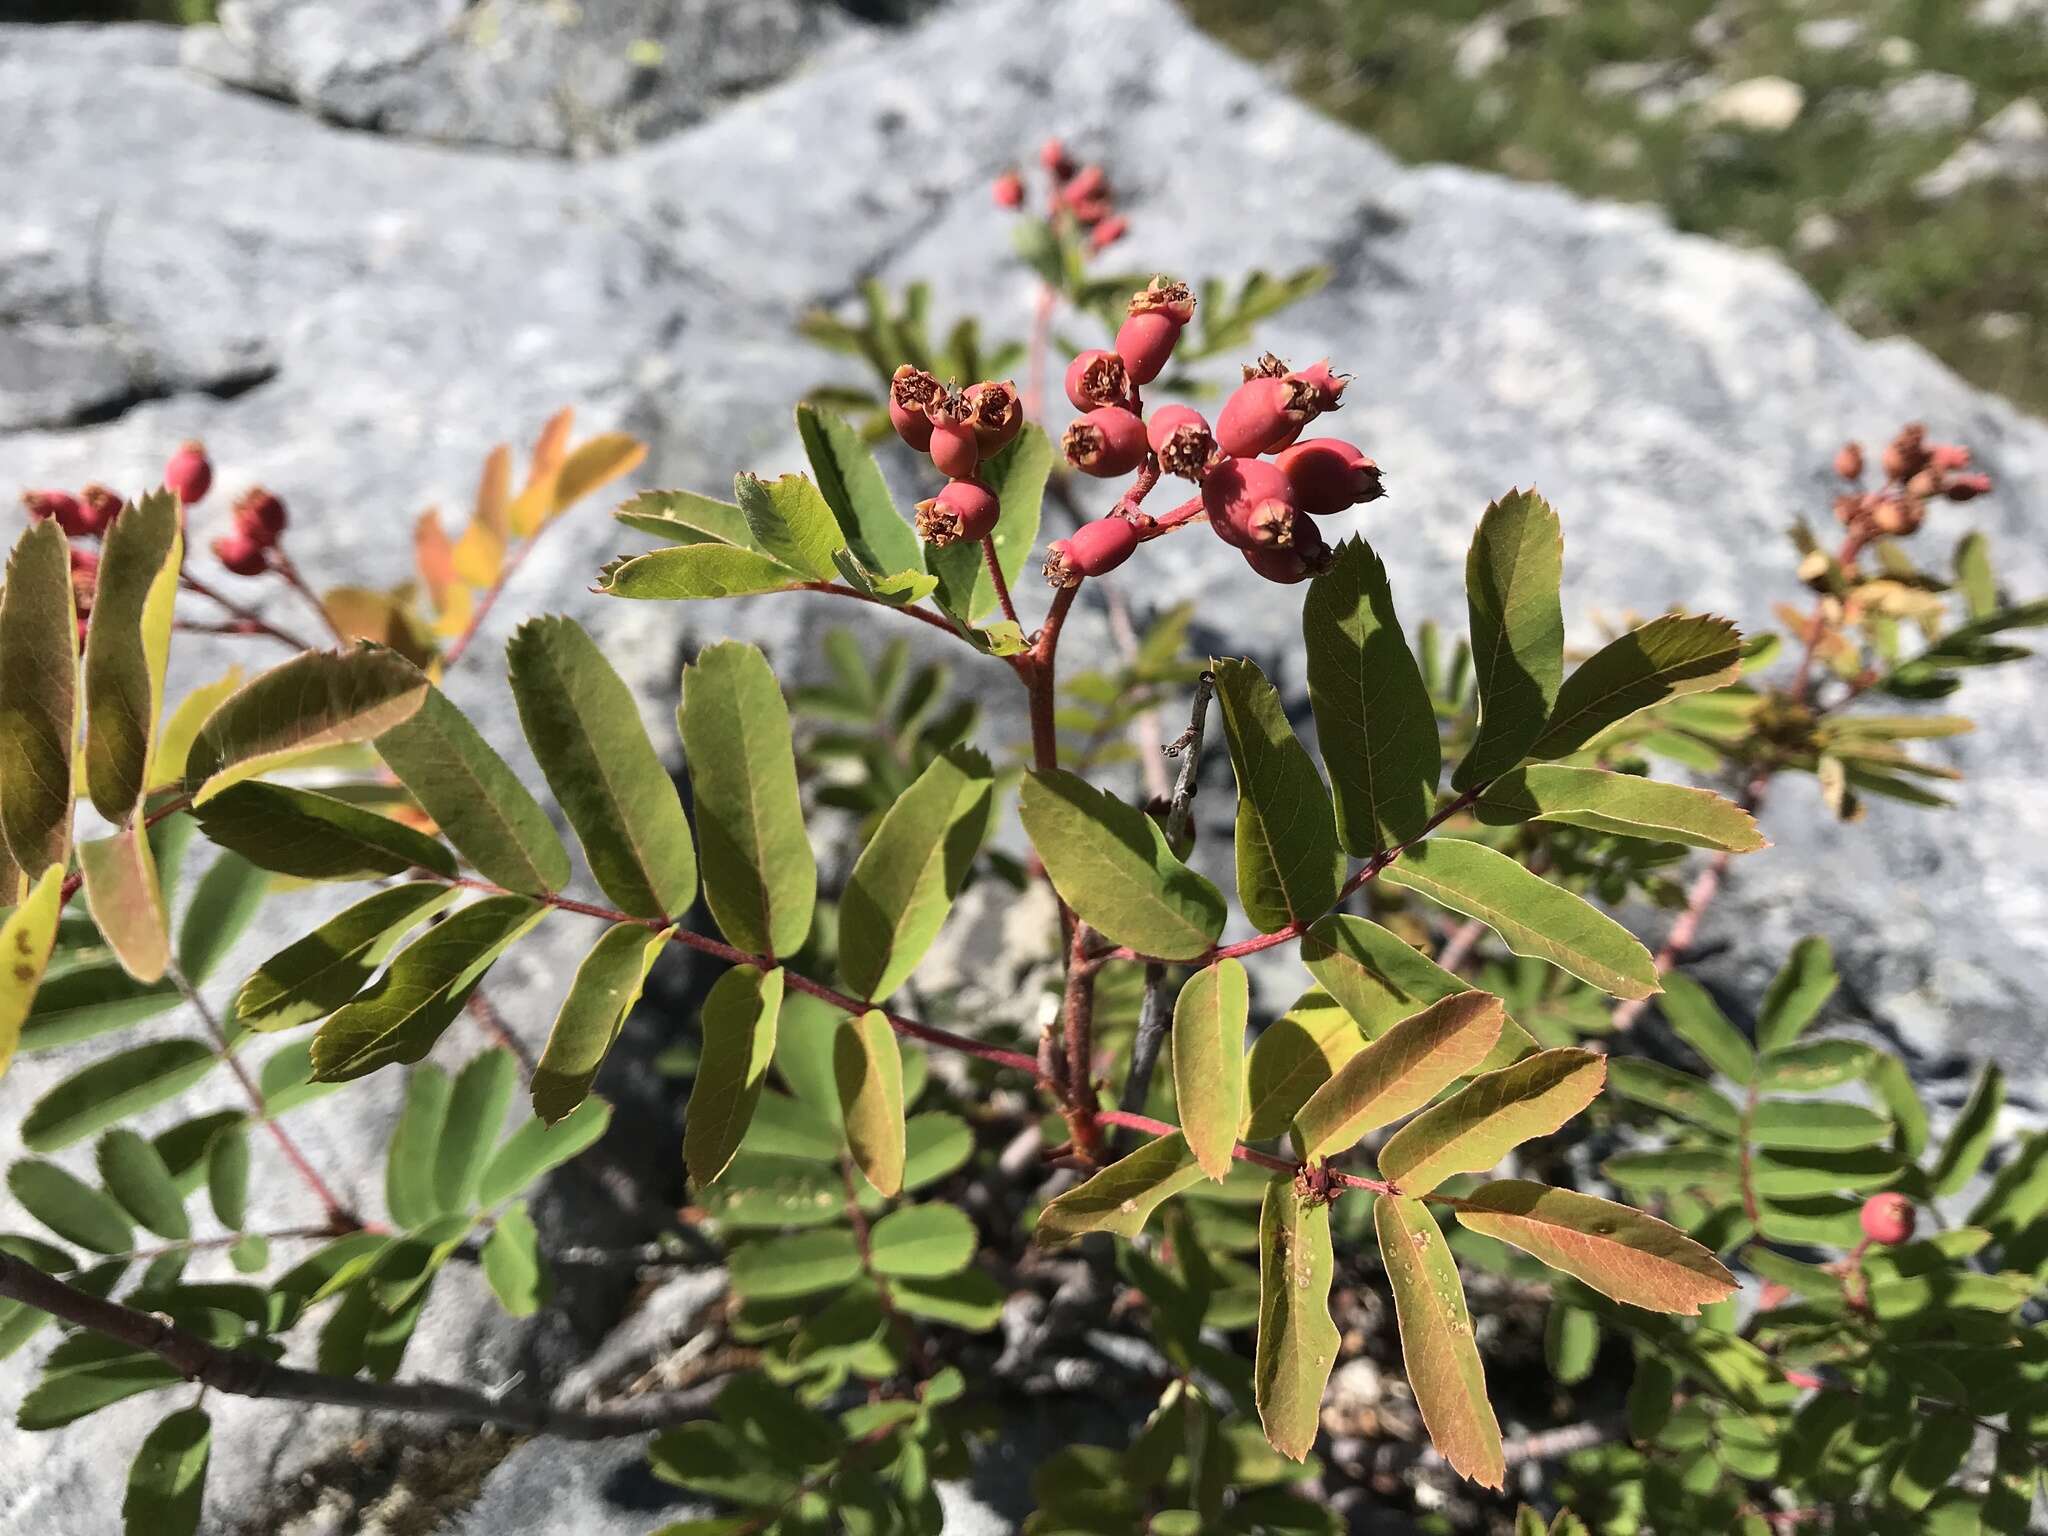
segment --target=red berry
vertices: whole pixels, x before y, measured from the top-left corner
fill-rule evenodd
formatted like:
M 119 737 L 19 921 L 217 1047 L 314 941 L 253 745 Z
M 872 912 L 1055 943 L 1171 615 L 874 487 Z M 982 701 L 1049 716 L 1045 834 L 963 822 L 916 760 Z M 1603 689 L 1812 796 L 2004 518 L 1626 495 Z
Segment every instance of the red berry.
M 1970 449 L 1961 445 L 1941 443 L 1930 444 L 1930 461 L 1938 471 L 1956 471 L 1969 468 L 1972 457 Z
M 915 451 L 926 452 L 930 446 L 931 422 L 927 413 L 931 406 L 943 398 L 944 389 L 934 376 L 907 363 L 898 367 L 891 379 L 888 401 L 888 411 L 891 423 L 900 438 Z
M 989 487 L 977 480 L 953 479 L 935 496 L 916 505 L 916 525 L 919 536 L 938 547 L 964 540 L 977 542 L 993 531 L 999 519 L 999 499 Z
M 187 440 L 173 455 L 165 468 L 164 483 L 185 505 L 196 504 L 206 496 L 212 484 L 212 467 L 203 444 L 196 440 Z
M 285 505 L 276 495 L 261 487 L 252 487 L 236 501 L 233 508 L 234 528 L 264 550 L 276 543 L 284 530 L 288 520 Z
M 1990 475 L 1980 472 L 1953 476 L 1946 484 L 1943 492 L 1949 500 L 1960 502 L 1971 500 L 1992 490 L 1993 484 Z
M 1125 404 L 1130 394 L 1129 377 L 1118 353 L 1101 349 L 1092 349 L 1078 354 L 1069 365 L 1064 379 L 1065 393 L 1076 410 L 1087 412 L 1099 406 Z
M 1176 346 L 1183 324 L 1161 309 L 1131 313 L 1121 324 L 1115 337 L 1115 349 L 1132 381 L 1141 386 L 1152 382 L 1162 372 Z
M 1306 369 L 1300 370 L 1287 376 L 1307 384 L 1314 392 L 1313 415 L 1340 408 L 1342 395 L 1350 377 L 1332 373 L 1328 365 L 1328 359 L 1324 359 Z
M 102 534 L 125 505 L 122 498 L 107 487 L 96 483 L 85 486 L 78 496 L 82 507 L 82 532 L 91 535 Z
M 1300 554 L 1292 548 L 1259 547 L 1242 549 L 1242 554 L 1253 571 L 1265 579 L 1279 584 L 1294 584 L 1308 579 L 1315 573 Z
M 972 409 L 972 422 L 983 456 L 991 456 L 1013 441 L 1023 425 L 1023 405 L 1013 382 L 989 382 L 973 384 L 963 394 Z
M 932 429 L 929 452 L 935 466 L 950 479 L 964 479 L 972 477 L 980 461 L 981 451 L 973 420 L 974 409 L 961 394 L 954 392 L 946 396 L 929 409 Z
M 1024 183 L 1015 171 L 1004 173 L 997 178 L 993 186 L 994 202 L 1000 207 L 1013 209 L 1021 206 L 1024 199 Z
M 1071 160 L 1065 145 L 1058 137 L 1047 139 L 1041 146 L 1039 152 L 1040 164 L 1048 171 L 1063 180 L 1072 173 Z
M 1083 167 L 1066 180 L 1060 191 L 1061 201 L 1078 213 L 1081 205 L 1091 202 L 1106 201 L 1108 193 L 1107 174 L 1099 164 L 1090 164 Z
M 1887 1246 L 1902 1244 L 1912 1239 L 1916 1226 L 1916 1213 L 1912 1204 L 1902 1194 L 1884 1193 L 1870 1197 L 1864 1204 L 1860 1214 L 1860 1222 L 1865 1235 L 1874 1243 Z
M 1293 489 L 1285 474 L 1272 464 L 1258 459 L 1224 458 L 1212 464 L 1202 481 L 1202 498 L 1214 531 L 1227 542 L 1242 548 L 1256 545 L 1287 546 L 1293 543 L 1297 522 Z
M 53 517 L 67 537 L 83 537 L 88 531 L 86 510 L 77 497 L 68 492 L 59 490 L 23 491 L 22 500 L 30 522 L 40 522 Z
M 1215 424 L 1216 443 L 1224 453 L 1238 458 L 1251 459 L 1274 448 L 1310 418 L 1315 391 L 1306 381 L 1260 375 L 1246 381 L 1228 398 Z
M 1140 541 L 1138 528 L 1123 516 L 1114 513 L 1084 525 L 1068 538 L 1054 542 L 1049 548 L 1043 574 L 1054 587 L 1076 586 L 1083 578 L 1104 575 L 1127 560 Z
M 259 541 L 243 528 L 237 527 L 234 531 L 216 538 L 210 543 L 213 553 L 223 566 L 234 574 L 245 576 L 261 575 L 268 567 L 267 545 Z
M 1301 441 L 1275 455 L 1274 463 L 1288 477 L 1299 510 L 1317 516 L 1331 515 L 1360 503 L 1372 501 L 1383 494 L 1382 478 L 1377 465 L 1353 444 L 1332 437 Z
M 1061 443 L 1068 463 L 1086 474 L 1107 478 L 1129 474 L 1143 463 L 1148 449 L 1145 425 L 1136 414 L 1120 406 L 1104 406 L 1091 411 L 1068 426 Z
M 1094 252 L 1100 252 L 1124 237 L 1128 232 L 1129 227 L 1128 220 L 1122 216 L 1113 214 L 1095 223 L 1090 236 L 1090 249 Z
M 1861 478 L 1864 468 L 1864 456 L 1860 445 L 1852 441 L 1847 443 L 1838 451 L 1833 464 L 1835 474 L 1845 481 L 1855 481 Z
M 1216 451 L 1214 437 L 1207 420 L 1197 411 L 1185 405 L 1168 405 L 1153 412 L 1147 424 L 1148 442 L 1165 472 L 1193 480 L 1199 479 Z

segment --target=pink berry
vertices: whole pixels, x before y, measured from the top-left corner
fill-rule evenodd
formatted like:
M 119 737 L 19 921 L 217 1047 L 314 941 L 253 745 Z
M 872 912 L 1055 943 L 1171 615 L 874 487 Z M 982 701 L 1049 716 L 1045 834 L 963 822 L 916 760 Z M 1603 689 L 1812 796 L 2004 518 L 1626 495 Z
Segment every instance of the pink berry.
M 1083 578 L 1103 575 L 1125 562 L 1140 542 L 1138 528 L 1123 516 L 1114 513 L 1084 525 L 1068 538 L 1054 542 L 1049 548 L 1043 574 L 1054 587 L 1076 586 Z
M 1000 506 L 997 496 L 988 486 L 977 480 L 953 479 L 934 497 L 916 505 L 916 525 L 919 536 L 938 547 L 961 541 L 977 542 L 993 531 L 999 519 Z
M 963 395 L 956 392 L 948 395 L 930 408 L 931 438 L 928 450 L 935 466 L 950 479 L 967 479 L 973 476 L 980 461 L 981 451 L 973 420 L 974 411 Z
M 1261 375 L 1247 380 L 1228 398 L 1214 426 L 1217 443 L 1223 453 L 1248 460 L 1270 450 L 1306 422 L 1312 413 L 1313 387 L 1303 381 Z
M 1085 473 L 1105 479 L 1131 473 L 1143 463 L 1148 449 L 1145 425 L 1136 414 L 1120 406 L 1104 406 L 1091 411 L 1068 426 L 1061 445 L 1069 464 Z
M 1073 173 L 1070 156 L 1062 140 L 1055 137 L 1046 140 L 1040 147 L 1039 160 L 1042 167 L 1063 181 Z
M 1384 494 L 1381 474 L 1376 463 L 1350 442 L 1332 438 L 1317 438 L 1299 442 L 1275 455 L 1274 462 L 1290 481 L 1299 510 L 1315 516 L 1331 515 Z
M 285 529 L 288 519 L 284 502 L 273 493 L 261 487 L 254 487 L 244 493 L 233 505 L 234 529 L 264 550 L 275 544 Z
M 1093 349 L 1078 354 L 1069 365 L 1064 380 L 1066 395 L 1076 410 L 1086 412 L 1100 406 L 1125 404 L 1130 394 L 1129 376 L 1121 359 L 1113 350 Z
M 124 502 L 119 495 L 103 485 L 87 484 L 81 491 L 79 497 L 82 508 L 82 531 L 90 536 L 103 533 L 122 509 Z
M 1947 481 L 1943 492 L 1948 499 L 1959 502 L 1968 501 L 1990 492 L 1994 485 L 1989 475 L 1979 471 L 1955 476 Z
M 1112 214 L 1095 223 L 1090 236 L 1090 251 L 1099 252 L 1114 244 L 1128 233 L 1129 225 L 1126 217 Z
M 1066 180 L 1060 191 L 1061 200 L 1070 208 L 1078 212 L 1080 205 L 1093 201 L 1105 200 L 1108 193 L 1107 174 L 1099 164 L 1090 164 L 1083 167 Z
M 1300 553 L 1291 548 L 1267 547 L 1244 548 L 1241 552 L 1251 569 L 1266 580 L 1281 584 L 1294 584 L 1309 579 L 1314 573 Z
M 268 567 L 267 546 L 253 537 L 245 530 L 239 527 L 229 533 L 216 538 L 211 543 L 211 549 L 222 565 L 232 573 L 243 576 L 261 575 Z
M 963 395 L 972 409 L 972 423 L 983 457 L 991 456 L 1013 441 L 1023 425 L 1024 418 L 1021 400 L 1013 382 L 987 381 L 970 386 Z
M 1130 314 L 1121 324 L 1115 337 L 1115 349 L 1132 381 L 1141 386 L 1152 382 L 1162 372 L 1176 345 L 1183 325 L 1164 310 L 1148 310 Z
M 931 422 L 927 413 L 932 405 L 944 397 L 944 389 L 934 376 L 907 363 L 898 367 L 892 377 L 888 398 L 888 413 L 892 426 L 902 440 L 915 451 L 924 452 L 930 448 Z
M 31 523 L 53 518 L 68 537 L 83 537 L 88 531 L 86 510 L 77 497 L 63 490 L 33 490 L 22 493 L 22 501 Z
M 1944 471 L 1956 471 L 1969 468 L 1972 459 L 1971 450 L 1965 446 L 1945 443 L 1934 443 L 1929 445 L 1930 462 L 1936 469 Z
M 1335 374 L 1329 369 L 1328 360 L 1324 359 L 1306 369 L 1300 370 L 1288 376 L 1309 385 L 1315 394 L 1312 415 L 1339 409 L 1342 395 L 1349 381 L 1349 376 Z
M 203 444 L 196 440 L 188 440 L 173 454 L 165 469 L 164 484 L 186 505 L 196 504 L 206 496 L 212 484 L 212 467 Z
M 998 207 L 1015 209 L 1021 206 L 1024 199 L 1024 186 L 1021 177 L 1012 170 L 999 176 L 992 187 L 994 200 Z
M 1839 450 L 1834 461 L 1834 471 L 1839 478 L 1849 481 L 1860 480 L 1864 469 L 1864 456 L 1860 445 L 1852 441 L 1847 443 Z
M 1227 542 L 1241 548 L 1261 545 L 1285 547 L 1293 543 L 1296 525 L 1307 520 L 1297 518 L 1292 487 L 1285 474 L 1273 464 L 1258 459 L 1224 458 L 1212 464 L 1202 480 L 1202 498 L 1214 531 Z
M 1199 479 L 1216 451 L 1214 437 L 1207 420 L 1197 411 L 1185 405 L 1168 405 L 1153 412 L 1147 424 L 1148 442 L 1165 472 L 1193 480 Z
M 1860 1222 L 1865 1235 L 1874 1243 L 1887 1246 L 1899 1245 L 1912 1239 L 1916 1226 L 1916 1213 L 1912 1204 L 1902 1194 L 1884 1193 L 1870 1197 L 1861 1208 Z

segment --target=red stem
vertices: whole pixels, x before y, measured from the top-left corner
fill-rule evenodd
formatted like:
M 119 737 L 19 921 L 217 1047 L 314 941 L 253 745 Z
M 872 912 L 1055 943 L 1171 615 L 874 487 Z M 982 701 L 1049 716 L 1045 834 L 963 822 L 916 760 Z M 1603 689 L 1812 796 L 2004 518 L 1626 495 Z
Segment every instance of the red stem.
M 297 651 L 306 651 L 316 648 L 288 631 L 271 623 L 252 610 L 234 602 L 189 572 L 180 572 L 180 583 L 186 589 L 215 603 L 231 615 L 243 632 L 264 634 Z
M 1006 579 L 1002 571 L 992 532 L 982 538 L 981 544 L 986 566 L 993 583 L 1002 611 L 1008 621 L 1021 627 L 1021 623 Z

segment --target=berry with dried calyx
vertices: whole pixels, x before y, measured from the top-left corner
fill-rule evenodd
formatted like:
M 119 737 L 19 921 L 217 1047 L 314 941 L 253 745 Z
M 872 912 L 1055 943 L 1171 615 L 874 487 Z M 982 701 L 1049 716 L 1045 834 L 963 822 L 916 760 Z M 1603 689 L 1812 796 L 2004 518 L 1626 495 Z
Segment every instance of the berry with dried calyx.
M 937 546 L 963 541 L 977 542 L 993 531 L 999 519 L 1000 505 L 996 493 L 979 480 L 953 479 L 934 497 L 916 504 L 916 529 L 921 538 Z
M 1926 464 L 1929 456 L 1925 441 L 1925 427 L 1917 422 L 1903 428 L 1886 448 L 1882 457 L 1882 467 L 1887 479 L 1902 482 L 1908 480 Z
M 1943 493 L 1949 500 L 1960 502 L 1971 500 L 1992 490 L 1993 484 L 1990 475 L 1980 472 L 1954 475 L 1944 484 Z
M 124 505 L 123 498 L 106 486 L 95 483 L 83 487 L 78 498 L 82 508 L 82 531 L 89 535 L 99 535 L 109 527 Z
M 61 490 L 30 490 L 22 493 L 22 502 L 31 523 L 54 518 L 63 532 L 70 537 L 84 536 L 88 531 L 86 510 L 78 497 Z
M 287 510 L 281 499 L 265 488 L 253 487 L 238 498 L 233 507 L 234 530 L 264 549 L 278 542 L 287 524 Z
M 196 504 L 204 498 L 210 489 L 213 477 L 212 467 L 203 444 L 195 439 L 182 443 L 167 463 L 163 483 L 186 505 Z
M 1148 449 L 1145 425 L 1136 414 L 1120 406 L 1106 406 L 1092 410 L 1069 425 L 1061 442 L 1068 464 L 1085 473 L 1106 478 L 1129 474 L 1143 463 Z
M 1039 160 L 1042 167 L 1060 180 L 1065 180 L 1073 174 L 1071 158 L 1062 140 L 1055 137 L 1047 139 L 1040 147 Z
M 1263 460 L 1225 457 L 1211 464 L 1201 483 L 1202 500 L 1213 530 L 1224 540 L 1240 548 L 1258 546 L 1287 547 L 1294 542 L 1297 523 L 1306 525 L 1308 520 L 1298 518 L 1291 483 L 1277 466 Z
M 1377 464 L 1352 443 L 1330 437 L 1300 441 L 1277 454 L 1273 462 L 1288 477 L 1299 510 L 1317 516 L 1331 515 L 1384 495 L 1383 479 Z
M 1111 214 L 1094 223 L 1090 235 L 1089 245 L 1091 252 L 1100 252 L 1124 237 L 1129 231 L 1129 221 L 1122 215 Z
M 1132 521 L 1117 513 L 1086 523 L 1069 537 L 1055 542 L 1049 548 L 1043 574 L 1053 587 L 1070 587 L 1078 584 L 1082 579 L 1106 574 L 1127 560 L 1140 541 L 1138 528 Z
M 1313 413 L 1314 387 L 1302 380 L 1260 374 L 1245 381 L 1226 401 L 1215 423 L 1215 439 L 1222 453 L 1247 460 L 1280 446 L 1297 434 Z
M 1349 376 L 1336 374 L 1331 371 L 1327 358 L 1287 376 L 1308 385 L 1313 392 L 1313 415 L 1335 410 L 1341 407 L 1343 393 L 1349 382 Z
M 1320 552 L 1320 563 L 1313 563 L 1303 549 L 1268 547 L 1245 547 L 1241 552 L 1252 570 L 1265 579 L 1281 584 L 1294 584 L 1309 579 L 1328 564 L 1328 550 Z
M 1078 354 L 1069 365 L 1064 380 L 1065 393 L 1075 409 L 1085 412 L 1100 406 L 1126 404 L 1130 395 L 1130 380 L 1124 364 L 1116 352 L 1100 349 L 1091 349 Z
M 1105 203 L 1110 192 L 1106 173 L 1102 166 L 1092 163 L 1083 167 L 1067 178 L 1060 190 L 1061 202 L 1078 214 L 1083 205 L 1093 202 Z
M 1852 441 L 1844 444 L 1837 452 L 1833 466 L 1836 475 L 1846 481 L 1859 481 L 1864 471 L 1864 455 L 1860 444 Z
M 963 396 L 972 408 L 972 423 L 983 457 L 991 456 L 1013 441 L 1021 429 L 1024 419 L 1022 404 L 1014 383 L 1007 381 L 986 381 L 969 386 Z
M 1192 317 L 1194 300 L 1186 285 L 1163 278 L 1154 278 L 1147 288 L 1133 297 L 1115 339 L 1115 349 L 1132 381 L 1141 386 L 1152 382 L 1165 367 L 1185 325 Z
M 1147 424 L 1147 441 L 1165 473 L 1198 481 L 1216 453 L 1215 439 L 1207 420 L 1192 407 L 1175 404 L 1154 411 Z
M 973 476 L 980 462 L 981 450 L 974 423 L 974 409 L 958 391 L 947 394 L 929 410 L 932 431 L 928 450 L 935 466 L 951 479 L 967 479 Z
M 232 573 L 243 576 L 262 575 L 269 567 L 268 545 L 251 536 L 247 530 L 239 526 L 234 530 L 211 541 L 212 552 L 224 567 Z
M 1883 1193 L 1869 1197 L 1860 1211 L 1860 1222 L 1862 1229 L 1871 1242 L 1886 1246 L 1894 1246 L 1912 1240 L 1917 1224 L 1915 1208 L 1904 1196 L 1896 1193 Z
M 1012 209 L 1020 207 L 1024 199 L 1024 185 L 1021 177 L 1014 170 L 999 175 L 993 185 L 993 197 L 997 206 Z
M 906 363 L 898 367 L 891 379 L 888 398 L 888 413 L 892 426 L 901 440 L 917 452 L 929 450 L 931 434 L 930 408 L 944 398 L 944 388 L 933 375 Z

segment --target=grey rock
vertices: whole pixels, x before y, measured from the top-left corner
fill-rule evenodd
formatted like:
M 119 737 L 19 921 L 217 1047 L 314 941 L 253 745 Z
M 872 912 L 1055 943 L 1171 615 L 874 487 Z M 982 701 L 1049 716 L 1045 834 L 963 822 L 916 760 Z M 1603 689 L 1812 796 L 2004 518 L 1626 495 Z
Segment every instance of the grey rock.
M 2012 26 L 2048 26 L 2048 0 L 1972 0 L 1967 13 L 1970 21 L 1980 27 L 1993 28 Z
M 1926 200 L 1940 202 L 1981 181 L 2000 181 L 2029 184 L 2048 180 L 2048 113 L 2031 97 L 2016 99 L 1987 121 L 1941 165 L 1915 182 L 1915 191 Z
M 1800 47 L 1812 52 L 1825 53 L 1842 52 L 1858 45 L 1868 36 L 1868 25 L 1861 20 L 1853 17 L 1830 17 L 1801 22 L 1795 30 L 1795 37 Z
M 2019 596 L 2048 590 L 2048 559 L 2029 514 L 2048 489 L 2048 427 L 1961 382 L 1912 344 L 1856 338 L 1776 259 L 1673 233 L 1659 216 L 1447 167 L 1404 168 L 1193 33 L 1165 0 L 1011 0 L 945 15 L 897 42 L 837 47 L 809 73 L 660 140 L 590 165 L 427 144 L 209 83 L 173 62 L 158 32 L 0 28 L 0 128 L 16 219 L 1 280 L 0 359 L 58 358 L 59 385 L 35 376 L 0 443 L 23 484 L 146 483 L 179 438 L 204 436 L 230 490 L 260 479 L 292 500 L 294 553 L 321 580 L 390 585 L 408 576 L 410 519 L 422 506 L 464 507 L 483 451 L 573 401 L 590 431 L 622 426 L 653 442 L 642 483 L 717 489 L 737 470 L 797 467 L 788 403 L 822 378 L 855 374 L 791 334 L 806 305 L 850 301 L 855 276 L 932 279 L 941 323 L 968 312 L 1021 335 L 1032 295 L 985 200 L 989 176 L 1054 131 L 1107 162 L 1128 188 L 1129 264 L 1203 275 L 1329 261 L 1332 285 L 1260 332 L 1282 356 L 1348 358 L 1361 375 L 1339 426 L 1388 466 L 1394 497 L 1362 520 L 1390 562 L 1404 619 L 1462 621 L 1461 563 L 1476 513 L 1511 484 L 1539 484 L 1564 513 L 1574 643 L 1595 638 L 1593 616 L 1685 603 L 1769 625 L 1771 601 L 1800 595 L 1776 556 L 1788 510 L 1826 507 L 1828 458 L 1845 435 L 1878 442 L 1906 418 L 1973 445 L 2001 492 L 1974 505 Z M 1742 861 L 1706 928 L 1709 979 L 1750 1001 L 1793 938 L 1827 932 L 1844 958 L 1845 1010 L 1914 1052 L 1939 1102 L 1954 1104 L 1973 1060 L 2001 1060 L 2022 1103 L 2042 1097 L 2032 1004 L 2048 992 L 2048 825 L 2033 767 L 2048 751 L 2041 670 L 2016 667 L 1974 678 L 1958 702 L 1983 724 L 1938 754 L 1970 775 L 1946 817 L 1875 804 L 1864 826 L 1835 828 L 1796 782 L 1764 814 L 1777 850 Z M 676 667 L 689 646 L 727 633 L 755 639 L 792 670 L 835 623 L 878 643 L 896 621 L 806 597 L 677 606 L 600 601 L 584 589 L 603 558 L 644 544 L 588 507 L 524 565 L 450 689 L 531 783 L 539 781 L 492 658 L 522 614 L 553 607 L 586 621 L 638 691 L 654 738 L 670 752 Z M 106 1530 L 133 1446 L 161 1406 L 145 1399 L 56 1436 L 0 1438 L 0 1525 L 62 1536 Z M 596 1293 L 532 1329 L 500 1318 L 469 1275 L 438 1292 L 409 1370 L 531 1388 L 567 1374 L 620 1315 L 624 1298 Z M 221 1401 L 210 1531 L 270 1530 L 280 1488 L 324 1465 L 363 1428 L 360 1417 Z M 1131 588 L 1147 602 L 1200 601 L 1199 646 L 1252 653 L 1299 695 L 1298 594 L 1250 583 L 1230 549 L 1184 535 Z M 618 1180 L 576 1174 L 545 1202 L 548 1221 L 645 1231 L 675 1130 L 658 1085 L 627 1069 L 601 1084 L 631 1116 Z M 288 1125 L 349 1199 L 375 1215 L 398 1080 L 387 1074 L 294 1114 Z M 594 929 L 562 916 L 515 952 L 491 987 L 517 1034 L 539 1040 Z M 31 1100 L 108 1043 L 21 1059 L 0 1086 L 1 1157 Z M 278 651 L 180 636 L 171 693 Z M 304 892 L 223 966 L 221 987 L 343 895 Z M 685 1028 L 694 975 L 665 963 L 652 990 L 649 1039 Z M 1218 755 L 1202 802 L 1206 867 L 1228 874 L 1227 769 Z M 989 741 L 1012 739 L 1019 721 L 1006 673 L 960 658 L 961 680 L 990 689 Z M 306 1221 L 309 1204 L 265 1148 L 258 1221 Z M 1011 1444 L 986 1504 L 1015 1512 L 1030 1460 Z M 1260 973 L 1261 1007 L 1285 1006 L 1302 980 L 1277 954 Z M 574 1520 L 615 1529 L 594 1459 Z M 0 1365 L 0 1401 L 17 1401 L 41 1347 Z M 484 1496 L 554 1477 L 541 1450 Z M 1099 611 L 1085 606 L 1068 631 L 1078 646 L 1108 644 Z M 256 388 L 219 387 L 248 356 L 272 370 Z M 217 530 L 225 496 L 194 512 L 195 543 Z M 458 1062 L 479 1044 L 465 1025 L 443 1047 Z M 285 594 L 262 599 L 280 621 L 304 623 Z M 221 1080 L 188 1107 L 233 1102 Z
M 1971 82 L 1959 76 L 1939 71 L 1925 71 L 1891 82 L 1876 94 L 1870 110 L 1874 126 L 1887 132 L 1942 133 L 1961 129 L 1969 123 L 1976 110 L 1976 91 Z

